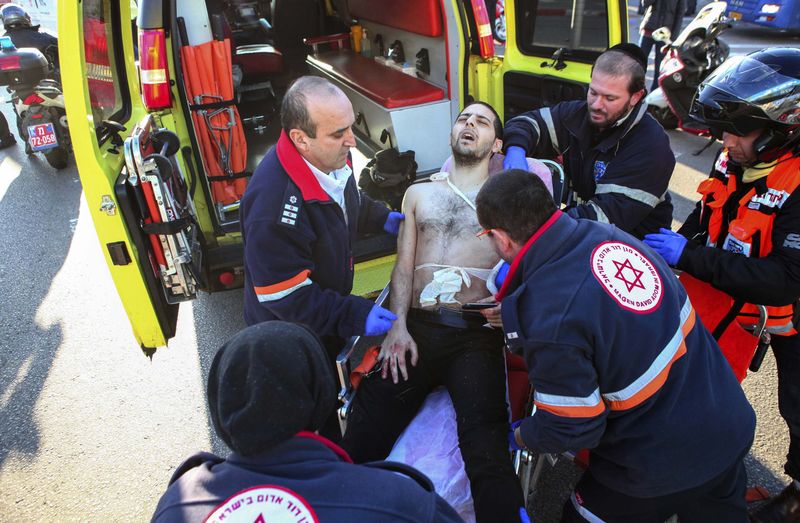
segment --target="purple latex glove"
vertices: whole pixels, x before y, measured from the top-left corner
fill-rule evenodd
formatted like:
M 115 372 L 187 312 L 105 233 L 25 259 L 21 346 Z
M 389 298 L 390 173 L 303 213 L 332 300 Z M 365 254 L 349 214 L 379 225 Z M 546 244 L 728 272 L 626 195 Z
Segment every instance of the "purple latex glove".
M 366 319 L 365 328 L 365 336 L 375 336 L 384 334 L 390 330 L 394 321 L 398 318 L 390 311 L 376 304 L 372 308 Z
M 504 169 L 515 169 L 528 170 L 528 166 L 526 158 L 526 152 L 522 147 L 516 146 L 509 146 L 506 151 L 503 166 Z
M 659 253 L 670 266 L 676 266 L 687 243 L 687 239 L 681 235 L 668 229 L 661 228 L 659 233 L 653 233 L 646 235 L 643 241 L 654 250 Z
M 393 211 L 389 213 L 389 214 L 383 227 L 384 231 L 395 236 L 397 236 L 399 232 L 399 228 L 400 224 L 405 218 L 404 214 L 397 212 Z
M 521 419 L 511 423 L 510 430 L 508 438 L 509 442 L 509 447 L 511 451 L 524 450 L 517 442 L 515 436 L 515 429 L 520 426 L 523 420 Z

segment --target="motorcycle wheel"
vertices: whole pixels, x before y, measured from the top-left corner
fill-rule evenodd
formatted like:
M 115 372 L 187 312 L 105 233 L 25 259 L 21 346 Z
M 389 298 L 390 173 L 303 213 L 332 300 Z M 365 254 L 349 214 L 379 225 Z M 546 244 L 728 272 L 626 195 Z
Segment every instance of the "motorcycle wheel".
M 663 108 L 651 105 L 648 107 L 648 111 L 662 126 L 665 130 L 672 130 L 678 128 L 678 119 L 669 107 Z
M 49 165 L 58 170 L 65 168 L 68 164 L 68 153 L 66 149 L 62 147 L 57 147 L 47 151 L 43 153 Z

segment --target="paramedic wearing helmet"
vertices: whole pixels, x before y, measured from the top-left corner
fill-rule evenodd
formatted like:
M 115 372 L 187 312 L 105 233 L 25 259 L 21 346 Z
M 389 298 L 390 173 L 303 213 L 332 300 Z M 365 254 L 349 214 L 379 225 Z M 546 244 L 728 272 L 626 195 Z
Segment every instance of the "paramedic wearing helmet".
M 14 4 L 7 4 L 0 9 L 0 13 L 5 31 L 5 36 L 10 37 L 16 48 L 29 47 L 36 48 L 45 55 L 48 59 L 53 61 L 52 66 L 58 67 L 58 57 L 57 50 L 58 42 L 57 38 L 46 32 L 40 30 L 40 25 L 32 25 L 31 17 L 21 6 Z
M 718 153 L 709 178 L 700 184 L 698 192 L 704 196 L 678 233 L 665 230 L 645 237 L 645 242 L 659 252 L 669 264 L 726 293 L 743 305 L 736 320 L 745 327 L 753 325 L 753 304 L 768 305 L 768 327 L 778 372 L 778 397 L 780 413 L 789 427 L 790 445 L 784 471 L 793 480 L 780 495 L 756 511 L 752 521 L 765 522 L 799 521 L 800 516 L 800 337 L 797 333 L 797 303 L 800 293 L 800 48 L 773 48 L 730 59 L 713 73 L 701 86 L 692 109 L 694 116 L 722 135 L 724 148 Z
M 594 63 L 586 100 L 561 102 L 550 108 L 545 107 L 521 114 L 508 121 L 504 138 L 506 153 L 504 169 L 525 169 L 525 155 L 540 158 L 561 158 L 572 194 L 567 201 L 567 213 L 574 218 L 585 218 L 612 224 L 639 238 L 662 227 L 669 227 L 672 219 L 672 202 L 667 190 L 675 163 L 667 135 L 661 127 L 648 113 L 644 102 L 646 58 L 638 46 L 626 43 L 617 45 L 604 52 Z

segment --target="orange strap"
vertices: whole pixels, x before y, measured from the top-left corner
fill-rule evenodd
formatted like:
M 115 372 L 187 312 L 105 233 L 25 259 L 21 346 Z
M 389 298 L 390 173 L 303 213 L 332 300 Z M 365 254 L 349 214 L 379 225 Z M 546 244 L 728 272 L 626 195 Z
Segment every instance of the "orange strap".
M 371 371 L 375 367 L 378 362 L 378 357 L 380 350 L 380 346 L 372 346 L 367 349 L 361 361 L 357 367 L 350 372 L 350 383 L 354 390 L 358 388 L 363 377 Z

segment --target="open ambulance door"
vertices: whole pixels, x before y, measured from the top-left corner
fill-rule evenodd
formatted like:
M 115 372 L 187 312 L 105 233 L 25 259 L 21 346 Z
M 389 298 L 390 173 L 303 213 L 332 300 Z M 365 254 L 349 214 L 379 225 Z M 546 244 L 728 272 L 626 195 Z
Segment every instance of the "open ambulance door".
M 133 18 L 134 2 L 114 0 L 84 0 L 80 2 L 59 1 L 59 39 L 65 101 L 77 166 L 87 202 L 107 264 L 138 343 L 148 356 L 158 347 L 165 346 L 175 332 L 179 302 L 194 296 L 171 296 L 165 289 L 163 271 L 159 271 L 158 244 L 169 231 L 143 228 L 148 219 L 141 214 L 147 205 L 132 187 L 131 177 L 141 181 L 147 173 L 131 171 L 131 158 L 163 150 L 162 143 L 171 140 L 162 136 L 161 142 L 152 139 L 152 129 L 143 129 L 139 123 L 149 121 L 141 100 L 135 60 Z
M 505 10 L 507 33 L 506 48 L 501 67 L 494 74 L 494 99 L 499 112 L 505 121 L 523 112 L 568 100 L 585 99 L 591 72 L 591 65 L 601 53 L 609 47 L 628 40 L 627 3 L 623 0 L 505 0 Z

